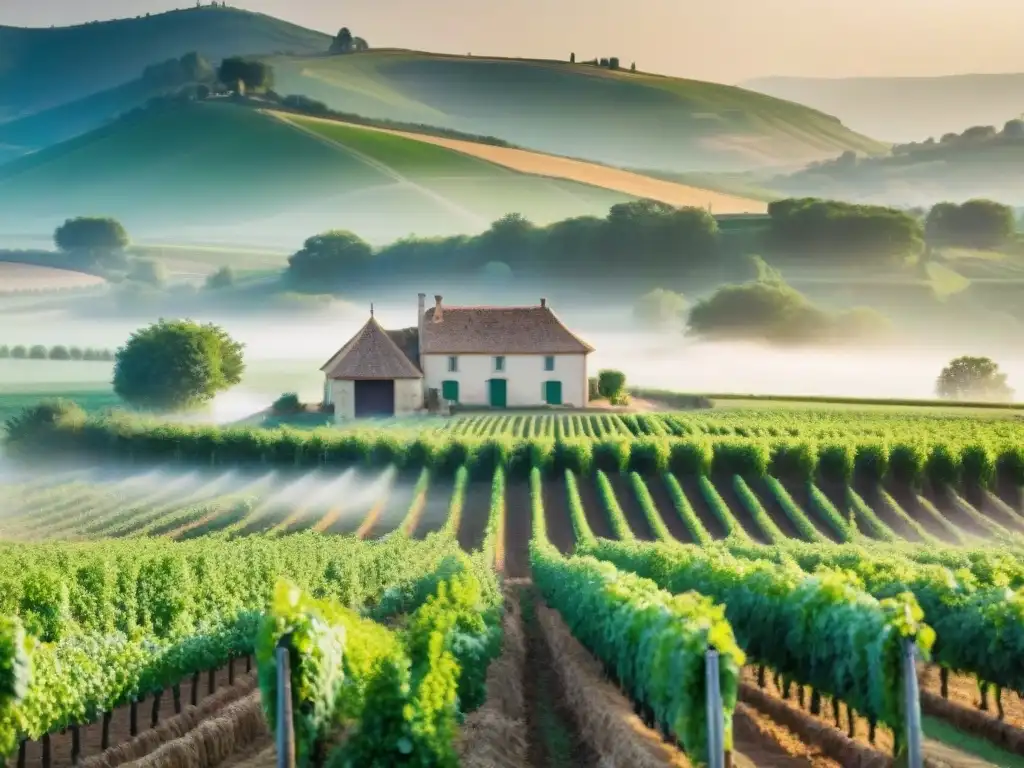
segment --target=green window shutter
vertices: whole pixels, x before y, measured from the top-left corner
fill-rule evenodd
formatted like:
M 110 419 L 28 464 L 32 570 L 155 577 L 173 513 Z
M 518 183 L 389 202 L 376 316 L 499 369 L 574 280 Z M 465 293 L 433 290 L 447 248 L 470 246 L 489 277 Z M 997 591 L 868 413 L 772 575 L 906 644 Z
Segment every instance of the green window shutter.
M 459 382 L 457 381 L 447 380 L 442 382 L 442 398 L 447 401 L 458 402 L 459 400 Z
M 544 359 L 544 371 L 555 371 L 555 356 L 546 356 Z

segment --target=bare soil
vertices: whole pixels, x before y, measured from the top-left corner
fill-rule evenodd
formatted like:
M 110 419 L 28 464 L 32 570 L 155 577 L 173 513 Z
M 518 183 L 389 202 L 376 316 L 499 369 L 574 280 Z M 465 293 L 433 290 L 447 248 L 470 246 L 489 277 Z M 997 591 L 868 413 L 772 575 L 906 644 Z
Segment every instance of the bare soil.
M 948 684 L 948 701 L 965 708 L 977 711 L 994 720 L 998 720 L 1016 728 L 1024 729 L 1024 702 L 1019 695 L 1007 689 L 1002 692 L 1001 700 L 1003 712 L 1003 717 L 999 719 L 994 689 L 990 689 L 988 697 L 988 711 L 979 710 L 980 698 L 980 691 L 975 679 L 970 676 L 950 673 Z M 923 664 L 919 666 L 919 682 L 921 690 L 941 697 L 940 668 L 936 665 Z
M 983 492 L 979 502 L 975 503 L 976 508 L 999 524 L 1014 532 L 1024 533 L 1024 518 L 1011 507 L 1004 508 L 1005 501 L 995 492 Z
M 1024 515 L 1024 488 L 1020 487 L 1009 481 L 1004 477 L 999 477 L 997 481 L 995 493 L 1017 513 Z
M 684 543 L 696 543 L 690 532 L 687 528 L 675 507 L 663 477 L 652 477 L 645 481 L 649 492 L 661 517 L 672 536 L 678 541 Z
M 439 479 L 431 482 L 424 507 L 413 533 L 413 537 L 419 539 L 425 538 L 429 533 L 440 530 L 447 520 L 454 484 L 451 479 Z
M 609 473 L 608 477 L 619 505 L 630 527 L 637 539 L 644 541 L 655 541 L 655 536 L 642 510 L 627 476 L 614 473 Z
M 526 643 L 526 659 L 523 683 L 525 704 L 529 763 L 534 768 L 600 768 L 599 757 L 581 734 L 567 705 L 554 664 L 551 648 L 546 641 L 538 617 L 538 611 L 541 607 L 540 599 L 531 584 L 521 585 L 519 593 L 522 609 Z
M 398 528 L 408 512 L 413 500 L 415 487 L 414 482 L 401 482 L 392 487 L 378 514 L 364 535 L 365 539 L 376 539 Z
M 532 511 L 530 487 L 526 481 L 516 481 L 506 484 L 505 542 L 505 577 L 517 579 L 529 577 L 529 543 L 532 532 Z
M 109 729 L 109 743 L 112 747 L 130 742 L 133 738 L 130 727 L 130 705 L 125 705 L 112 713 Z M 98 758 L 102 752 L 102 719 L 80 728 L 81 759 Z M 67 731 L 50 735 L 51 768 L 67 768 L 71 766 L 72 732 Z M 153 696 L 142 699 L 137 706 L 137 725 L 139 735 L 151 730 Z M 43 761 L 43 741 L 25 743 L 25 768 L 41 768 Z M 235 661 L 235 690 L 240 695 L 253 689 L 253 678 L 245 672 L 245 659 Z M 160 718 L 157 726 L 175 716 L 172 693 L 169 689 L 161 696 Z M 192 691 L 192 678 L 188 677 L 180 683 L 182 711 L 190 706 Z M 209 697 L 209 673 L 202 673 L 199 680 L 197 701 L 201 707 L 203 701 Z M 216 692 L 223 692 L 228 686 L 229 672 L 226 667 L 215 673 Z
M 575 536 L 570 517 L 565 483 L 564 479 L 555 479 L 544 482 L 542 492 L 545 518 L 548 537 L 552 543 L 563 554 L 571 554 L 575 546 Z
M 596 537 L 610 539 L 615 538 L 608 515 L 601 502 L 597 491 L 595 478 L 591 475 L 577 476 L 577 482 L 579 494 L 588 524 Z
M 484 481 L 470 481 L 467 485 L 459 528 L 457 532 L 457 537 L 460 547 L 467 551 L 475 551 L 482 546 L 485 536 L 490 507 L 491 493 L 491 483 Z

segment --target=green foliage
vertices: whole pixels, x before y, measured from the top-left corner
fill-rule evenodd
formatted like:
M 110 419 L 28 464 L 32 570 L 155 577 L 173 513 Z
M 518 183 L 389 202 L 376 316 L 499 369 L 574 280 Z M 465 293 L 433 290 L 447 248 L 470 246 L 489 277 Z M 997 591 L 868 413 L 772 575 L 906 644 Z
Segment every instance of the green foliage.
M 939 397 L 944 399 L 959 400 L 1006 402 L 1013 400 L 1014 390 L 1007 385 L 1007 375 L 999 370 L 998 364 L 988 358 L 982 357 L 962 356 L 951 361 L 941 372 L 936 383 L 936 391 Z
M 688 301 L 681 294 L 663 289 L 657 288 L 638 298 L 633 307 L 633 317 L 640 323 L 646 327 L 668 329 L 677 328 L 681 326 Z
M 168 276 L 166 268 L 161 261 L 153 259 L 137 259 L 132 260 L 128 271 L 127 278 L 136 282 L 155 287 L 161 287 L 166 284 Z
M 276 729 L 278 682 L 277 646 L 283 641 L 289 650 L 291 691 L 297 761 L 302 766 L 312 765 L 318 743 L 327 737 L 340 715 L 338 711 L 344 677 L 343 662 L 346 636 L 345 625 L 337 619 L 343 609 L 308 597 L 294 584 L 282 581 L 276 586 L 273 600 L 260 626 L 256 650 L 263 707 L 272 731 Z
M 70 253 L 80 252 L 90 253 L 97 261 L 112 253 L 121 251 L 129 245 L 130 241 L 127 232 L 119 222 L 110 218 L 97 218 L 81 217 L 68 220 L 54 231 L 54 239 L 56 246 L 62 251 Z
M 127 402 L 138 407 L 159 410 L 176 410 L 195 406 L 208 401 L 218 393 L 238 383 L 244 368 L 241 345 L 230 338 L 223 329 L 211 324 L 202 325 L 187 321 L 160 321 L 132 334 L 127 343 L 116 354 L 113 384 L 115 392 Z
M 996 249 L 1010 241 L 1016 233 L 1016 223 L 1013 208 L 991 200 L 973 199 L 960 204 L 945 202 L 934 205 L 930 210 L 926 219 L 925 232 L 929 243 L 941 246 L 955 246 L 980 249 Z
M 19 704 L 25 697 L 31 678 L 31 667 L 30 644 L 23 625 L 17 617 L 0 617 L 0 709 L 5 709 Z M 7 750 L 0 750 L 5 754 Z
M 626 382 L 626 378 L 625 374 L 618 370 L 605 369 L 598 372 L 598 393 L 602 397 L 612 400 L 621 395 L 625 390 Z
M 302 411 L 303 406 L 296 393 L 285 393 L 278 398 L 271 406 L 271 412 L 277 415 L 292 415 Z
M 60 428 L 74 428 L 81 425 L 86 417 L 85 411 L 72 401 L 59 400 L 43 401 L 37 405 L 27 408 L 5 420 L 5 441 L 11 450 L 16 450 L 20 447 L 35 444 L 37 448 L 44 448 L 52 438 L 57 438 Z
M 923 248 L 924 232 L 920 221 L 900 210 L 878 206 L 860 205 L 814 198 L 790 198 L 769 203 L 770 239 L 773 248 L 788 255 L 818 260 L 825 258 L 837 260 L 855 256 L 861 261 L 868 259 L 881 263 L 900 264 L 910 257 L 916 257 Z
M 209 290 L 221 290 L 233 287 L 235 283 L 235 276 L 234 272 L 230 266 L 225 266 L 218 269 L 207 277 L 204 284 L 205 288 Z
M 217 77 L 220 82 L 232 88 L 241 86 L 240 91 L 244 93 L 250 91 L 265 91 L 271 89 L 274 83 L 274 77 L 273 68 L 265 62 L 259 60 L 240 57 L 227 57 L 221 63 L 217 72 Z
M 314 286 L 319 290 L 343 287 L 345 280 L 361 276 L 372 262 L 374 255 L 371 246 L 354 233 L 340 230 L 333 230 L 308 238 L 301 249 L 289 258 L 286 276 L 297 285 Z
M 779 675 L 848 703 L 856 712 L 892 727 L 905 747 L 901 666 L 903 638 L 912 638 L 926 656 L 934 641 L 935 632 L 922 620 L 922 610 L 913 596 L 904 592 L 879 601 L 858 589 L 857 582 L 839 572 L 821 571 L 810 577 L 792 563 L 743 560 L 722 551 L 656 544 L 629 544 L 601 541 L 589 553 L 618 567 L 652 580 L 661 588 L 678 595 L 699 588 L 703 594 L 725 606 L 725 618 L 753 663 L 769 666 Z
M 653 582 L 589 557 L 562 558 L 548 543 L 535 536 L 530 548 L 534 580 L 548 604 L 562 615 L 575 636 L 613 673 L 622 687 L 652 709 L 658 722 L 677 736 L 694 764 L 704 764 L 708 761 L 705 656 L 710 648 L 720 653 L 720 685 L 726 729 L 726 750 L 732 749 L 732 713 L 736 704 L 740 671 L 745 659 L 721 607 L 696 592 L 670 596 Z

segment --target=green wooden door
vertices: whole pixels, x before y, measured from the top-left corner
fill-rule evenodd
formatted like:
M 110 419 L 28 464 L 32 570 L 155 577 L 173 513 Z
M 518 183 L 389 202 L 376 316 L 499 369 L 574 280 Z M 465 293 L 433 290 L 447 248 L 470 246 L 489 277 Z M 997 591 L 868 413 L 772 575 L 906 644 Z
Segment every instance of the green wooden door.
M 459 381 L 447 380 L 442 382 L 442 398 L 447 401 L 458 402 L 459 400 Z
M 490 407 L 503 408 L 507 406 L 507 380 L 503 379 L 491 379 L 489 383 Z
M 545 402 L 550 405 L 562 405 L 562 381 L 547 381 L 545 384 Z

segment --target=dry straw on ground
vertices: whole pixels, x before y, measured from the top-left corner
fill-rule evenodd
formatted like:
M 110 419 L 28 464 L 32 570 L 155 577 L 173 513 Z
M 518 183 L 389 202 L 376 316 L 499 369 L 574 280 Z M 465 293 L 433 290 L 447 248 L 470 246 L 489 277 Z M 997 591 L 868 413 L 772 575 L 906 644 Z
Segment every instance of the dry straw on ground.
M 482 707 L 468 716 L 459 733 L 457 747 L 461 768 L 525 768 L 528 764 L 524 696 L 522 682 L 525 671 L 526 647 L 520 606 L 516 595 L 506 591 L 503 624 L 504 635 L 501 655 L 489 665 L 486 683 L 487 699 Z
M 258 690 L 227 706 L 215 716 L 201 722 L 198 726 L 182 737 L 166 743 L 149 755 L 131 764 L 137 768 L 213 768 L 228 759 L 233 753 L 251 743 L 269 735 L 261 704 Z
M 204 699 L 196 707 L 188 706 L 182 712 L 158 724 L 156 728 L 145 731 L 128 741 L 113 746 L 102 753 L 85 759 L 80 768 L 113 768 L 139 759 L 155 751 L 162 745 L 182 737 L 194 729 L 203 721 L 219 712 L 229 705 L 252 693 L 256 685 L 255 675 L 251 674 L 239 679 L 233 686 L 222 689 Z
M 619 192 L 639 198 L 655 200 L 678 207 L 691 206 L 705 208 L 710 205 L 715 214 L 764 213 L 768 210 L 766 203 L 728 194 L 655 178 L 625 170 L 595 163 L 520 149 L 502 147 L 465 140 L 359 125 L 358 129 L 385 133 L 438 146 L 477 158 L 521 173 L 570 181 Z M 313 122 L 339 123 L 343 121 L 302 116 L 302 121 Z M 289 114 L 272 112 L 278 118 L 291 122 Z
M 657 732 L 646 727 L 635 713 L 631 704 L 604 676 L 599 663 L 571 634 L 561 617 L 551 609 L 538 604 L 537 617 L 545 640 L 550 647 L 555 669 L 562 685 L 566 700 L 581 733 L 602 757 L 601 768 L 663 768 L 667 766 L 689 767 L 690 763 L 681 751 L 666 743 Z

